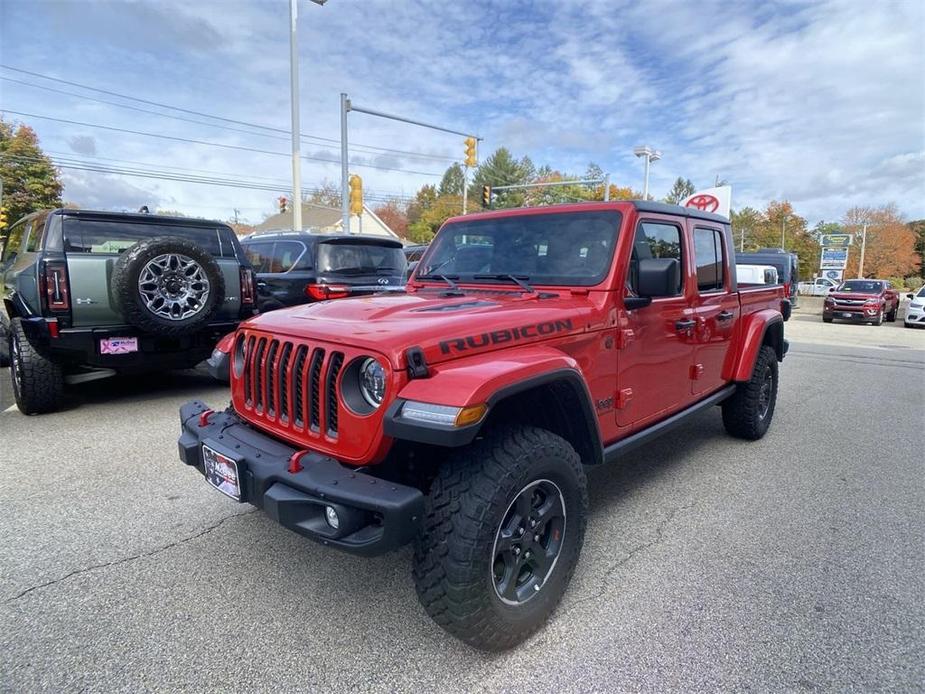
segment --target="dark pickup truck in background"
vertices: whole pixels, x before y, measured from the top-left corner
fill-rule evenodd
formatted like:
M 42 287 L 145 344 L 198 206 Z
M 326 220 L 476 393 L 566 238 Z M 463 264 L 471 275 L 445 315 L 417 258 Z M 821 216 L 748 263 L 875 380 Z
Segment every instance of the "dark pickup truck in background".
M 218 340 L 255 312 L 255 279 L 232 228 L 222 222 L 154 215 L 59 209 L 31 213 L 4 232 L 5 243 L 0 261 L 0 353 L 11 362 L 10 372 L 16 403 L 24 414 L 48 412 L 59 408 L 65 382 L 76 383 L 118 373 L 192 367 L 208 357 Z

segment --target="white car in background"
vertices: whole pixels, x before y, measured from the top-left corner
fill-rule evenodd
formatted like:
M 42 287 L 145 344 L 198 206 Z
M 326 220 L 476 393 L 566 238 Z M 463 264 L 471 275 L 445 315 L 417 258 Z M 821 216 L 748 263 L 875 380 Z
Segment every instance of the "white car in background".
M 818 277 L 811 281 L 801 282 L 798 285 L 798 290 L 800 294 L 812 296 L 825 296 L 831 291 L 838 286 L 839 282 L 831 280 L 827 278 Z
M 925 327 L 925 285 L 915 293 L 906 294 L 911 301 L 906 310 L 904 320 L 905 327 Z

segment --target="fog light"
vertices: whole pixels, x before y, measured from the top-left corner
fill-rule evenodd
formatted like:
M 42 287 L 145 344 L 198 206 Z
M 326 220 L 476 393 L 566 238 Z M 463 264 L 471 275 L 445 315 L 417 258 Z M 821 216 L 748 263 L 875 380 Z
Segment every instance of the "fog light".
M 339 518 L 335 509 L 330 506 L 325 506 L 325 517 L 327 522 L 329 526 L 335 530 L 339 529 Z

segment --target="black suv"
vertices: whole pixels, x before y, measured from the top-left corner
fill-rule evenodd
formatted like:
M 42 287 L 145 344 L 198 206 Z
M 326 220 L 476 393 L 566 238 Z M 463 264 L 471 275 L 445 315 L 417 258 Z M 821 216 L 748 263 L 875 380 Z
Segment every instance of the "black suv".
M 254 234 L 241 240 L 248 259 L 257 274 L 258 308 L 263 312 L 279 308 L 318 301 L 399 289 L 403 287 L 406 262 L 401 243 L 397 240 L 373 236 L 316 234 L 307 232 L 284 231 Z
M 257 311 L 255 276 L 231 227 L 220 222 L 153 215 L 59 209 L 29 214 L 3 233 L 0 261 L 0 354 L 11 362 L 11 373 L 16 404 L 25 415 L 57 410 L 65 382 L 80 382 L 120 372 L 136 372 L 193 367 L 208 356 L 219 339 Z

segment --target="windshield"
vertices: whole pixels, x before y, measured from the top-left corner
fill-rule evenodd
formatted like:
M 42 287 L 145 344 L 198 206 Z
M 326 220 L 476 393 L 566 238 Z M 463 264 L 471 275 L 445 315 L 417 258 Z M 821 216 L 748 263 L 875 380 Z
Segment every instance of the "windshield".
M 925 296 L 925 286 L 924 286 L 917 292 L 916 296 L 920 298 Z
M 428 252 L 417 268 L 417 277 L 441 275 L 464 281 L 496 281 L 507 274 L 540 285 L 568 285 L 591 286 L 603 280 L 610 266 L 621 220 L 619 211 L 601 211 L 533 214 L 491 219 L 455 222 L 443 228 L 432 243 Z
M 883 288 L 882 282 L 876 281 L 850 280 L 843 283 L 838 287 L 838 292 L 848 292 L 872 294 L 880 293 Z
M 360 274 L 402 275 L 406 267 L 406 259 L 401 247 L 383 246 L 378 245 L 322 242 L 317 245 L 316 269 L 319 273 Z

